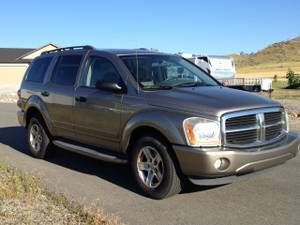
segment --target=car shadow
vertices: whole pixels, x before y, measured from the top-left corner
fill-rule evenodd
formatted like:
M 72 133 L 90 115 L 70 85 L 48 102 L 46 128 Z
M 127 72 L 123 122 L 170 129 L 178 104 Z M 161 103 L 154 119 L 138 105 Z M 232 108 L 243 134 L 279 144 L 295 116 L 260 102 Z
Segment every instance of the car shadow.
M 46 159 L 48 162 L 73 170 L 83 173 L 96 176 L 107 181 L 136 193 L 141 194 L 137 188 L 135 184 L 134 179 L 131 173 L 130 166 L 127 164 L 119 164 L 109 163 L 84 156 L 68 151 L 64 150 L 60 148 L 53 147 L 51 152 Z M 28 146 L 27 141 L 27 130 L 22 127 L 18 127 L 4 127 L 0 128 L 0 143 L 10 146 L 14 150 L 30 156 L 31 156 Z M 190 193 L 200 191 L 204 191 L 216 187 L 206 187 L 196 186 L 186 182 L 184 190 L 181 194 Z

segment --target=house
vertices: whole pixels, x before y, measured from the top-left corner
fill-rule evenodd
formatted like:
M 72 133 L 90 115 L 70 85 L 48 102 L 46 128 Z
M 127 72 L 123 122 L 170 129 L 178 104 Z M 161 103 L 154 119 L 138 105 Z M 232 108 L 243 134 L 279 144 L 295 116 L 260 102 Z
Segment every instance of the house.
M 48 44 L 36 49 L 26 48 L 0 48 L 0 91 L 6 88 L 11 89 L 17 89 L 19 86 L 25 72 L 28 67 L 34 58 L 40 55 L 42 52 L 52 50 L 59 47 L 55 45 L 50 43 Z

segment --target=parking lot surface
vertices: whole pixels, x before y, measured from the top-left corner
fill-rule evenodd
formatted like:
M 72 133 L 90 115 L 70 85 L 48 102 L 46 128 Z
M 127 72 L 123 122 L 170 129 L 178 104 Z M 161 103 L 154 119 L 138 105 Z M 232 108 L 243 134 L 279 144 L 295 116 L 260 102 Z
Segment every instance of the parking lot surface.
M 107 212 L 120 216 L 121 220 L 128 224 L 206 224 L 243 225 L 247 224 L 268 225 L 300 225 L 300 155 L 281 166 L 270 169 L 266 172 L 243 181 L 219 187 L 207 188 L 190 186 L 182 193 L 168 199 L 158 201 L 149 199 L 139 194 L 134 185 L 132 176 L 127 165 L 119 165 L 106 163 L 78 155 L 59 149 L 45 161 L 32 158 L 29 154 L 26 139 L 26 130 L 18 125 L 16 119 L 16 113 L 17 107 L 13 104 L 0 104 L 0 160 L 29 173 L 35 174 L 41 177 L 43 182 L 51 191 L 62 192 L 70 199 L 91 206 L 103 208 Z M 292 121 L 292 129 L 300 131 L 300 126 Z

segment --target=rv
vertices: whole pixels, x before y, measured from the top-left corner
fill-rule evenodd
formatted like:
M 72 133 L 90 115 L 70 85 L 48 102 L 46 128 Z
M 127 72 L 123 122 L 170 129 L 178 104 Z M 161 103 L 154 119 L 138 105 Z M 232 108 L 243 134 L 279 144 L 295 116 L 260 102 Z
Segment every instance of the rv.
M 233 58 L 227 56 L 203 55 L 199 55 L 188 53 L 179 53 L 180 56 L 190 61 L 196 65 L 201 68 L 220 82 L 224 85 L 231 88 L 248 91 L 255 92 L 260 92 L 262 89 L 262 84 L 263 80 L 259 78 L 236 78 L 236 73 L 235 64 Z M 273 88 L 269 85 L 268 92 Z
M 185 53 L 182 53 L 181 56 L 189 60 L 204 70 L 215 78 L 219 80 L 223 80 L 234 79 L 236 75 L 236 73 L 234 61 L 231 57 L 227 56 L 211 56 L 213 55 L 207 56 L 197 55 Z

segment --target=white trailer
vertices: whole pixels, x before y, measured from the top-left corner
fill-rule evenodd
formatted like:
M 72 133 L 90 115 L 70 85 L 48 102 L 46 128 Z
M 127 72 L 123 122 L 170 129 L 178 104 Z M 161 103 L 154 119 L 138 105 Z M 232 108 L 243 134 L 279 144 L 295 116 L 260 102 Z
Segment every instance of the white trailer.
M 210 55 L 206 56 L 202 55 L 197 55 L 189 53 L 181 53 L 180 55 L 185 58 L 189 60 L 203 69 L 215 78 L 219 80 L 228 79 L 234 79 L 236 75 L 236 71 L 234 62 L 233 58 L 232 58 L 228 56 L 216 56 Z
M 234 59 L 228 56 L 204 55 L 198 55 L 190 53 L 180 53 L 181 56 L 187 59 L 195 64 L 204 70 L 209 74 L 219 81 L 225 86 L 237 89 L 255 92 L 261 92 L 261 87 L 262 79 L 248 78 L 236 78 L 236 71 L 235 66 Z

